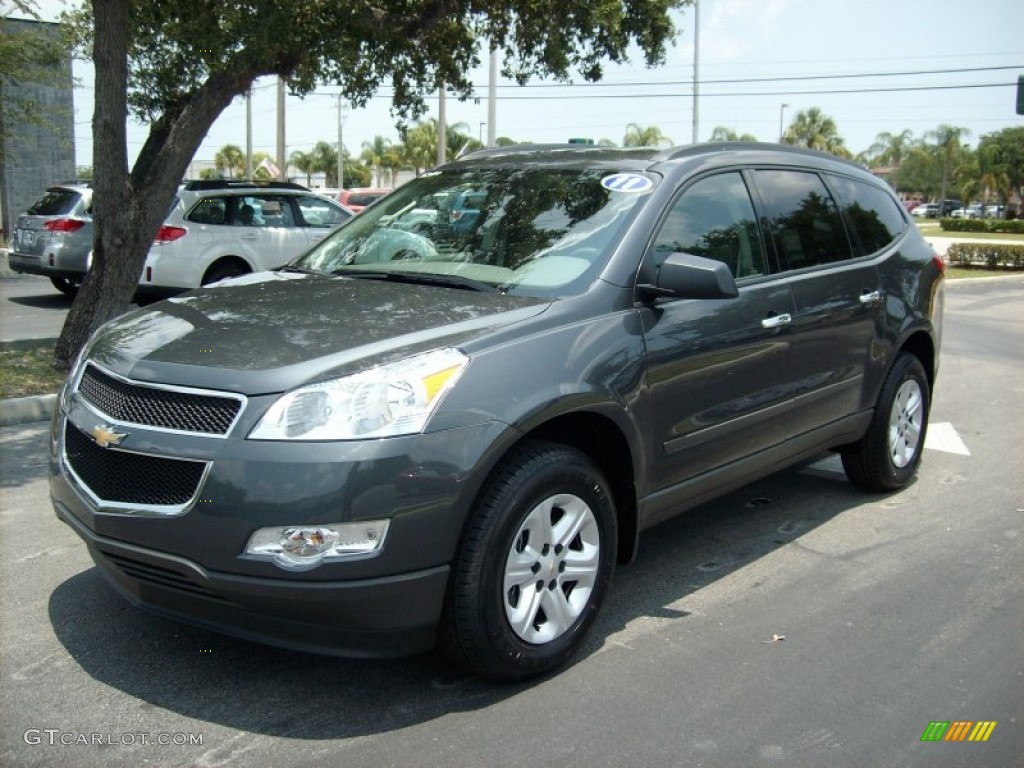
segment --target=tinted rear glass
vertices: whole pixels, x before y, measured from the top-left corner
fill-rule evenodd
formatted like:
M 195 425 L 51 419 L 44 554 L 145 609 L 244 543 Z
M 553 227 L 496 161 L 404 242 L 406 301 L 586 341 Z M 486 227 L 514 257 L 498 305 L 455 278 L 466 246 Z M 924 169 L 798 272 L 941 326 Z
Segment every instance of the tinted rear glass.
M 368 206 L 385 194 L 386 193 L 350 193 L 345 201 L 348 205 L 363 206 Z
M 885 191 L 870 184 L 843 177 L 829 177 L 832 185 L 838 197 L 845 216 L 855 232 L 859 255 L 867 255 L 883 249 L 889 245 L 901 235 L 906 225 L 901 206 Z
M 783 253 L 787 269 L 799 269 L 849 259 L 851 252 L 843 223 L 836 205 L 821 178 L 812 172 L 763 170 L 756 172 L 756 183 L 767 210 L 775 239 Z
M 50 216 L 65 215 L 71 213 L 80 197 L 79 193 L 70 190 L 58 189 L 48 191 L 28 209 L 27 213 L 31 215 Z

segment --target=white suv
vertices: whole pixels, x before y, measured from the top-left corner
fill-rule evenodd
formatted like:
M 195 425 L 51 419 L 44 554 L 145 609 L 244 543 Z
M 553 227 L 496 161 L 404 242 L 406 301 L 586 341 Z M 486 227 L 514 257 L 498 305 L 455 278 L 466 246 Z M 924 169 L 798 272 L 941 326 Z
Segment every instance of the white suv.
M 288 182 L 253 182 L 230 180 L 188 181 L 181 188 L 177 199 L 153 243 L 139 282 L 140 289 L 159 291 L 191 289 L 226 278 L 278 266 L 299 255 L 353 215 L 347 208 L 300 185 Z

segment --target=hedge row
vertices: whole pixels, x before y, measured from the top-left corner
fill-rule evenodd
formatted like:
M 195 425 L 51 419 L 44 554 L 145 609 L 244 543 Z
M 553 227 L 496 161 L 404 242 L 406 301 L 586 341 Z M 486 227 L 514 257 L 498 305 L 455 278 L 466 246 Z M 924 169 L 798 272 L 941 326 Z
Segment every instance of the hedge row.
M 962 267 L 981 266 L 992 269 L 1003 267 L 1016 270 L 1024 270 L 1024 245 L 1012 245 L 993 243 L 954 243 L 948 249 L 946 258 L 949 264 Z
M 1015 219 L 1011 220 L 1001 219 L 978 219 L 956 218 L 942 218 L 940 222 L 941 228 L 946 231 L 1024 234 L 1024 219 Z

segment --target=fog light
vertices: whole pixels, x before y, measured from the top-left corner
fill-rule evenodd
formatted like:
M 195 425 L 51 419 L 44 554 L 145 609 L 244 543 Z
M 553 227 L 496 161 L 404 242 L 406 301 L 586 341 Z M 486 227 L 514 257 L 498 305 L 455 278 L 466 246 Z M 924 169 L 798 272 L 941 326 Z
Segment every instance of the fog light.
M 280 567 L 292 570 L 304 570 L 317 566 L 323 561 L 348 557 L 374 555 L 382 549 L 389 524 L 388 520 L 349 523 L 261 528 L 253 533 L 245 549 L 245 556 L 270 560 Z

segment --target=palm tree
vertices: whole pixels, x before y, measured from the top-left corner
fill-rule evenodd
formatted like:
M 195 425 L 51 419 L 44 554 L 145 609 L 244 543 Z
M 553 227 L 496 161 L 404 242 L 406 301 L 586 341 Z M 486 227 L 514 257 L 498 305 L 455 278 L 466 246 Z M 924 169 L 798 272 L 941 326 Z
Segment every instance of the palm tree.
M 338 160 L 338 153 L 330 143 L 323 141 L 319 141 L 314 146 L 310 153 L 313 159 L 312 164 L 313 172 L 321 172 L 325 174 L 325 178 L 326 186 L 331 187 L 337 186 L 338 180 L 338 174 L 337 170 Z
M 215 155 L 214 160 L 215 166 L 220 173 L 230 178 L 234 178 L 238 175 L 243 175 L 246 167 L 246 156 L 237 145 L 227 144 L 222 147 Z
M 661 129 L 656 126 L 650 126 L 644 127 L 636 123 L 629 123 L 626 128 L 626 132 L 623 141 L 623 146 L 630 147 L 637 147 L 648 146 L 653 147 L 666 146 L 670 146 L 674 143 L 670 138 L 662 133 Z
M 289 163 L 301 172 L 306 174 L 307 186 L 312 186 L 311 177 L 312 173 L 316 170 L 314 167 L 314 159 L 313 154 L 296 150 L 292 152 L 289 158 Z
M 883 132 L 877 135 L 874 142 L 866 152 L 873 158 L 874 164 L 887 164 L 897 170 L 913 144 L 913 134 L 910 129 L 906 129 L 899 133 Z
M 362 142 L 362 151 L 360 157 L 370 169 L 373 175 L 371 184 L 378 187 L 382 186 L 381 181 L 381 171 L 385 166 L 385 159 L 392 148 L 391 141 L 382 135 L 375 135 L 372 142 Z
M 955 164 L 963 150 L 962 140 L 970 134 L 969 129 L 942 124 L 937 129 L 926 134 L 926 140 L 934 141 L 934 146 L 941 161 L 942 173 L 940 200 L 945 201 L 948 181 L 955 168 Z
M 837 126 L 833 118 L 824 114 L 818 107 L 813 107 L 805 111 L 799 111 L 783 137 L 783 143 L 831 153 L 844 157 L 850 157 L 844 141 L 838 132 Z
M 757 138 L 751 134 L 746 133 L 740 134 L 733 130 L 725 126 L 716 126 L 708 140 L 710 142 L 733 142 L 737 141 L 746 142 L 756 142 Z

